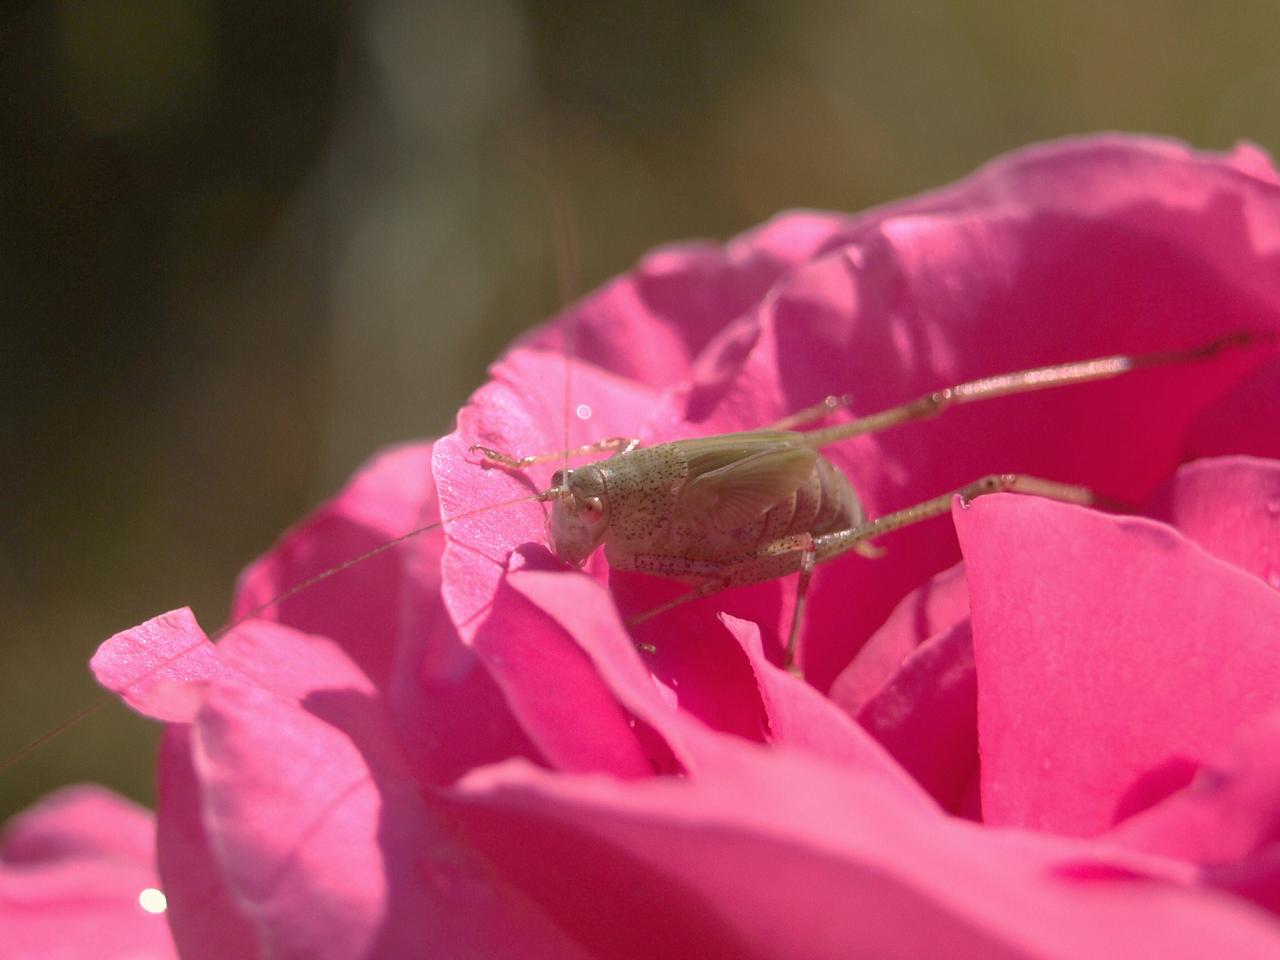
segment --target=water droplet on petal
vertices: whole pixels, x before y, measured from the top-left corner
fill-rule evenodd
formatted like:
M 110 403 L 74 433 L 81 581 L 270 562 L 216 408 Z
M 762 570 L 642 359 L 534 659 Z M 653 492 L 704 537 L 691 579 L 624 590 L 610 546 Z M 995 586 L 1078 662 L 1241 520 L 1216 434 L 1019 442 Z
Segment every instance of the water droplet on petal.
M 167 908 L 167 898 L 161 890 L 153 887 L 143 888 L 138 895 L 138 903 L 141 908 L 148 913 L 155 914 L 163 913 Z
M 576 414 L 579 419 L 584 420 L 589 420 L 593 413 L 592 408 L 586 404 L 579 404 L 576 408 Z
M 1267 501 L 1265 505 L 1266 512 L 1271 516 L 1274 517 L 1280 516 L 1280 498 L 1274 498 Z

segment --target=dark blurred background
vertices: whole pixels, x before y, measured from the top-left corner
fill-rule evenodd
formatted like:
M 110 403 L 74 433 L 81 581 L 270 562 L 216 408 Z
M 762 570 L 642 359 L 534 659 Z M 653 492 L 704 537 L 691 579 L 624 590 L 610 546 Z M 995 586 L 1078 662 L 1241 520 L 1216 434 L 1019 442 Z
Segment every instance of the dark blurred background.
M 732 234 L 787 206 L 859 209 L 953 179 L 995 154 L 1033 140 L 1107 128 L 1168 133 L 1217 149 L 1243 137 L 1280 148 L 1280 3 L 916 1 L 609 4 L 528 0 L 67 0 L 5 3 L 0 18 L 0 481 L 0 754 L 7 755 L 96 695 L 84 663 L 102 637 L 169 608 L 190 603 L 208 629 L 221 624 L 235 573 L 382 444 L 442 432 L 502 344 L 558 305 L 550 210 L 533 170 L 568 188 L 586 286 L 624 269 L 647 247 L 676 238 Z M 66 780 L 99 779 L 149 802 L 153 727 L 112 706 L 0 775 L 0 817 Z

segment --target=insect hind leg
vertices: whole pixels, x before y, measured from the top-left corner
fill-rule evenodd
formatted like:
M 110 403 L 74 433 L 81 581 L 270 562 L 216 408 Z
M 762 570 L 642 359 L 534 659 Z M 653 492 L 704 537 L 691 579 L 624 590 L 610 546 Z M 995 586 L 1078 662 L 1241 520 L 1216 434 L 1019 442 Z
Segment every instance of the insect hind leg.
M 856 436 L 876 433 L 915 421 L 935 417 L 956 406 L 1036 391 L 1110 379 L 1131 374 L 1136 371 L 1208 361 L 1230 349 L 1280 346 L 1280 335 L 1274 331 L 1240 331 L 1185 349 L 1143 354 L 1121 354 L 1033 368 L 971 380 L 940 389 L 903 404 L 857 418 L 844 423 L 817 429 L 806 434 L 806 442 L 815 449 Z M 836 401 L 837 407 L 844 398 L 829 397 L 820 404 L 785 420 L 783 424 L 809 422 L 818 418 L 824 405 Z
M 789 430 L 819 421 L 837 410 L 852 405 L 854 399 L 850 393 L 839 395 L 829 395 L 816 404 L 789 415 L 769 425 L 765 429 L 778 431 Z
M 1099 500 L 1089 488 L 1020 474 L 1005 473 L 989 475 L 936 497 L 841 531 L 836 531 L 813 539 L 818 562 L 830 560 L 879 536 L 949 512 L 956 495 L 965 501 L 998 492 L 1018 492 L 1085 506 L 1095 505 Z

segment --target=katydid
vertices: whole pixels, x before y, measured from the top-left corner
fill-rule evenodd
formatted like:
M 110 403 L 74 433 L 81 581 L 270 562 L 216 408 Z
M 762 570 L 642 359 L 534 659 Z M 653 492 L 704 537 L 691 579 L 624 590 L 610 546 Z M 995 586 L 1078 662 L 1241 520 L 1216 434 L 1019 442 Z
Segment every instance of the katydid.
M 1275 341 L 1274 334 L 1239 332 L 1184 350 L 1136 355 L 1117 355 L 1035 368 L 964 382 L 929 393 L 913 401 L 840 424 L 805 431 L 795 430 L 849 403 L 849 396 L 832 397 L 761 430 L 669 442 L 643 448 L 638 439 L 614 437 L 574 449 L 518 458 L 487 447 L 473 446 L 488 463 L 515 470 L 563 457 L 567 464 L 536 499 L 552 502 L 548 525 L 549 546 L 563 562 L 581 567 L 600 544 L 612 568 L 666 576 L 697 585 L 693 590 L 628 622 L 637 625 L 682 603 L 730 588 L 799 573 L 799 588 L 785 655 L 786 666 L 795 672 L 797 641 L 808 583 L 814 566 L 852 551 L 875 557 L 874 537 L 946 513 L 956 495 L 964 500 L 1003 491 L 1033 494 L 1083 505 L 1094 504 L 1094 494 L 1085 487 L 1017 474 L 994 474 L 875 519 L 868 519 L 847 477 L 818 451 L 829 444 L 936 415 L 955 405 L 1120 376 L 1138 369 L 1207 360 L 1228 348 Z M 610 458 L 574 470 L 567 466 L 568 457 L 613 452 Z

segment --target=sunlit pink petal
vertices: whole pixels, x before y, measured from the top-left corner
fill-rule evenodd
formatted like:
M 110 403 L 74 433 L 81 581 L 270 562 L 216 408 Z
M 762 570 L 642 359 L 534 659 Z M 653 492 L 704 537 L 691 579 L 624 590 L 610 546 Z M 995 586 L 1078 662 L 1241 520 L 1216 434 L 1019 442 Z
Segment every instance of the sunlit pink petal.
M 652 774 L 654 766 L 632 727 L 632 721 L 569 634 L 535 608 L 530 601 L 506 583 L 500 583 L 492 603 L 492 614 L 474 636 L 473 648 L 488 665 L 513 712 L 539 750 L 555 768 L 573 771 L 606 771 L 625 778 Z M 577 581 L 585 579 L 581 574 L 558 575 L 558 580 Z
M 99 683 L 121 696 L 133 708 L 155 719 L 182 722 L 188 721 L 198 707 L 201 686 L 212 679 L 240 677 L 239 671 L 225 660 L 218 649 L 210 643 L 189 609 L 183 608 L 159 616 L 113 636 L 102 643 L 89 664 Z
M 545 762 L 513 714 L 500 686 L 472 648 L 463 644 L 436 591 L 413 593 L 403 600 L 403 633 L 387 698 L 399 738 L 414 774 L 424 783 L 449 783 L 473 767 L 520 756 L 538 762 Z M 440 544 L 408 544 L 406 563 L 430 565 L 438 575 Z
M 964 548 L 969 581 L 978 683 L 983 818 L 990 824 L 1014 824 L 1082 836 L 1099 832 L 1186 782 L 1179 770 L 1221 753 L 1241 725 L 1280 706 L 1280 594 L 1250 575 L 1220 562 L 1167 527 L 1143 519 L 1117 518 L 1036 498 L 1007 496 L 980 499 L 952 513 Z
M 888 220 L 878 237 L 792 272 L 760 315 L 766 331 L 719 405 L 765 423 L 771 413 L 802 408 L 829 392 L 852 391 L 857 413 L 882 409 L 961 380 L 1072 358 L 1194 345 L 1214 335 L 1259 325 L 1277 314 L 1215 274 L 1201 248 L 1150 243 L 1122 210 L 1113 218 L 1070 217 L 1030 212 L 1005 218 Z M 1189 421 L 1268 353 L 1256 350 L 1197 365 L 1150 371 L 1120 380 L 961 408 L 928 422 L 843 444 L 829 453 L 851 478 L 873 515 L 904 507 L 992 472 L 1017 471 L 1092 485 L 1108 496 L 1140 502 L 1177 463 Z M 956 547 L 944 523 L 908 530 L 886 541 L 887 559 L 878 564 L 854 558 L 820 571 L 812 588 L 805 654 L 806 674 L 822 689 L 911 587 L 956 559 Z M 1269 430 L 1260 410 L 1253 421 L 1255 433 Z M 1260 408 L 1280 417 L 1280 398 Z

